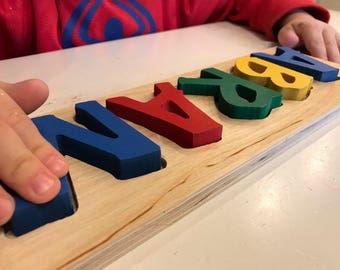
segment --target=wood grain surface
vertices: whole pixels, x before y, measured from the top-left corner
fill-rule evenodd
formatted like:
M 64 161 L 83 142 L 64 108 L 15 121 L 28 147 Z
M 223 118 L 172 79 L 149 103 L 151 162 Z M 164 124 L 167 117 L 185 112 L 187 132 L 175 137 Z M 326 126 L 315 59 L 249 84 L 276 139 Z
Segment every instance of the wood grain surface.
M 273 110 L 267 118 L 262 120 L 239 120 L 231 119 L 219 112 L 214 103 L 213 97 L 201 96 L 187 96 L 187 98 L 223 126 L 222 141 L 191 149 L 185 149 L 163 137 L 135 124 L 129 123 L 134 127 L 161 146 L 162 155 L 166 162 L 166 168 L 144 176 L 122 181 L 101 170 L 69 157 L 71 175 L 79 204 L 79 208 L 75 214 L 70 217 L 51 223 L 20 237 L 15 237 L 8 233 L 0 231 L 0 269 L 99 269 L 111 262 L 173 223 L 206 201 L 219 193 L 303 138 L 333 118 L 339 116 L 340 106 L 340 80 L 328 83 L 314 82 L 310 96 L 304 101 L 284 100 L 281 107 Z M 114 96 L 124 95 L 140 101 L 147 101 L 153 97 L 153 83 L 116 94 Z M 55 115 L 73 123 L 74 108 L 69 108 L 55 113 Z M 229 72 L 235 61 L 230 61 L 213 66 L 219 69 Z M 200 70 L 180 76 L 198 77 Z M 167 80 L 176 85 L 178 77 Z M 104 106 L 105 96 L 98 99 Z

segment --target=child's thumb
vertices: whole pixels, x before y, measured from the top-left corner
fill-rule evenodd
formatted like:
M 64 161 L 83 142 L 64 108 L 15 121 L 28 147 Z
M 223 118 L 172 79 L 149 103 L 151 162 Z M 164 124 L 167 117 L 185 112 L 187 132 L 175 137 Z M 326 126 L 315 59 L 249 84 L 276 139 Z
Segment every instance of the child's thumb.
M 31 113 L 43 104 L 46 100 L 48 96 L 49 92 L 48 87 L 43 81 L 36 79 L 31 79 L 15 83 L 7 83 L 0 80 L 0 88 L 6 92 L 23 110 L 26 113 Z
M 292 24 L 286 24 L 279 30 L 277 38 L 280 45 L 292 48 L 294 48 L 298 47 L 302 45 L 302 43 Z

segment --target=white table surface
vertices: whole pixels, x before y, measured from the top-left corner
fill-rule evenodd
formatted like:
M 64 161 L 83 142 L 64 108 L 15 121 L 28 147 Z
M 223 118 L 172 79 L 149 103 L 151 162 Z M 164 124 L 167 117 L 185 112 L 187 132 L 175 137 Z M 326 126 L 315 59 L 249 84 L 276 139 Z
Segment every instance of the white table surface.
M 149 240 L 108 266 L 105 270 L 122 269 L 253 269 L 328 269 L 340 269 L 340 169 L 338 165 L 340 160 L 340 116 L 278 157 Z M 276 45 L 265 40 L 262 36 L 254 33 L 242 27 L 225 22 L 217 23 L 98 44 L 31 56 L 0 61 L 1 80 L 12 82 L 34 77 L 45 80 L 50 88 L 50 96 L 45 105 L 31 116 L 46 114 L 54 110 L 72 106 L 78 102 L 97 98 L 147 83 L 156 82 L 190 71 L 199 69 Z M 331 23 L 340 30 L 340 12 L 332 12 L 333 18 Z

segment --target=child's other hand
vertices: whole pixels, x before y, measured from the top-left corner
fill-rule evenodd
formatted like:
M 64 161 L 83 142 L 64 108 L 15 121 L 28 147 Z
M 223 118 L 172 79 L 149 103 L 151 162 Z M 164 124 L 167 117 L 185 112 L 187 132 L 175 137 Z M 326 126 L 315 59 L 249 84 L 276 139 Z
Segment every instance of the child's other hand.
M 49 144 L 40 134 L 38 130 L 26 114 L 30 113 L 39 107 L 46 99 L 48 95 L 48 88 L 46 84 L 39 80 L 29 80 L 13 84 L 0 82 L 0 190 L 0 226 L 8 221 L 13 213 L 14 209 L 14 200 L 5 190 L 1 185 L 4 184 L 14 190 L 24 198 L 35 203 L 43 203 L 52 199 L 60 191 L 60 183 L 59 178 L 65 175 L 68 170 L 67 162 L 64 157 Z
M 304 46 L 311 55 L 325 60 L 340 63 L 340 35 L 333 27 L 326 23 L 316 19 L 304 11 L 296 11 L 286 16 L 281 22 L 281 28 L 278 33 L 278 40 L 281 45 L 293 48 Z

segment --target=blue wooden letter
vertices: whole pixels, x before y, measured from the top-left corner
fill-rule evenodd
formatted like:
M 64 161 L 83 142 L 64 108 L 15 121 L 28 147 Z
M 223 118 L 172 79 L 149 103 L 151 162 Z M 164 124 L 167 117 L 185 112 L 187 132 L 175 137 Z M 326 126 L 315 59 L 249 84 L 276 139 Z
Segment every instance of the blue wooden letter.
M 86 126 L 89 130 L 77 126 L 51 115 L 34 118 L 33 121 L 38 128 L 40 132 L 50 143 L 64 155 L 69 155 L 102 169 L 112 174 L 119 179 L 126 179 L 146 174 L 161 169 L 161 156 L 160 147 L 147 138 L 95 101 L 84 102 L 76 105 L 76 121 Z M 72 215 L 75 211 L 77 207 L 77 203 L 69 175 L 60 179 L 61 183 L 61 190 L 57 196 L 50 202 L 43 204 L 34 204 L 23 199 L 13 192 L 10 191 L 14 197 L 16 204 L 15 212 L 8 225 L 13 233 L 18 236 L 28 232 L 50 222 Z
M 287 47 L 277 47 L 275 55 L 264 53 L 252 53 L 251 56 L 260 58 L 279 65 L 289 68 L 308 75 L 312 76 L 316 80 L 324 82 L 328 82 L 336 80 L 338 75 L 339 69 L 330 66 L 295 50 Z

